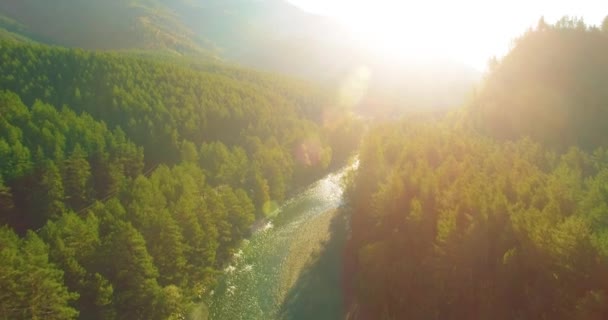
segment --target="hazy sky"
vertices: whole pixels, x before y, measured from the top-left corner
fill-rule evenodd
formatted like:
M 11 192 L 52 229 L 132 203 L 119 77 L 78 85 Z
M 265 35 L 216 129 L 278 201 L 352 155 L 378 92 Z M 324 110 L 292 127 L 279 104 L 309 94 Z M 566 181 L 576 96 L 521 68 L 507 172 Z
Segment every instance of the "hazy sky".
M 506 54 L 512 39 L 523 33 L 528 27 L 536 25 L 540 16 L 544 16 L 547 22 L 553 22 L 565 15 L 581 17 L 589 24 L 599 25 L 608 12 L 608 0 L 464 0 L 400 1 L 380 0 L 287 0 L 308 11 L 333 17 L 345 24 L 356 32 L 360 41 L 376 48 L 381 53 L 393 58 L 405 56 L 446 58 L 462 62 L 480 69 L 484 68 L 490 56 Z

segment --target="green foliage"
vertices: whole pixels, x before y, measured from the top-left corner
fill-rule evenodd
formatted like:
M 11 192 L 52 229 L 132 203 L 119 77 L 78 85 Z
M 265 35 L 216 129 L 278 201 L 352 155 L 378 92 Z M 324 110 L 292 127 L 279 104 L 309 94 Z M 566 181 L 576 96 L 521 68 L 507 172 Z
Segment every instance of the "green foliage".
M 312 164 L 310 168 L 317 177 L 332 159 L 330 149 L 340 145 L 352 135 L 356 141 L 358 132 L 351 128 L 346 131 L 340 128 L 353 125 L 353 120 L 342 124 L 340 115 L 330 129 L 322 131 L 324 107 L 332 104 L 333 97 L 325 90 L 310 84 L 283 77 L 215 65 L 192 68 L 181 64 L 138 57 L 134 55 L 120 55 L 108 53 L 93 53 L 40 46 L 30 46 L 6 42 L 1 44 L 0 53 L 7 58 L 0 61 L 0 85 L 17 93 L 29 105 L 40 99 L 57 106 L 66 105 L 77 112 L 84 112 L 111 128 L 122 131 L 135 143 L 144 147 L 147 164 L 175 163 L 181 160 L 191 161 L 197 157 L 192 147 L 199 151 L 203 145 L 220 143 L 233 150 L 245 149 L 248 157 L 269 151 L 274 154 L 283 153 L 276 159 L 295 157 L 294 150 L 302 144 L 308 145 L 308 151 L 321 160 Z M 45 140 L 54 142 L 59 145 L 42 148 L 47 155 L 62 147 L 65 156 L 73 150 L 75 143 L 56 139 L 44 130 Z M 269 186 L 280 189 L 272 192 L 277 195 L 285 194 L 291 177 L 283 177 L 284 183 L 277 181 Z M 287 159 L 278 170 L 288 175 L 292 175 L 291 160 Z M 344 160 L 352 141 L 339 154 L 336 163 Z M 40 116 L 54 117 L 53 113 L 45 110 Z M 81 146 L 88 152 L 89 147 L 80 141 Z M 259 168 L 267 173 L 275 169 Z M 343 135 L 328 141 L 327 137 Z M 208 161 L 203 157 L 198 156 L 200 162 Z M 24 57 L 29 57 L 26 64 L 22 61 Z M 257 139 L 258 143 L 251 143 L 252 139 Z M 109 179 L 98 176 L 97 180 Z
M 130 223 L 118 222 L 112 228 L 111 232 L 102 239 L 102 246 L 103 256 L 113 258 L 100 262 L 103 273 L 114 285 L 114 302 L 118 319 L 163 319 L 163 315 L 158 312 L 158 303 L 161 293 L 161 288 L 157 282 L 158 272 L 146 248 L 146 243 L 143 237 Z
M 28 42 L 33 42 L 32 37 L 33 35 L 29 32 L 25 26 L 10 18 L 0 14 L 0 38 L 8 39 L 13 41 Z
M 541 19 L 536 29 L 530 30 L 515 42 L 513 49 L 500 61 L 493 61 L 485 80 L 469 106 L 459 114 L 439 123 L 412 121 L 375 128 L 362 144 L 359 169 L 348 186 L 347 202 L 352 214 L 352 233 L 350 258 L 355 288 L 352 304 L 360 307 L 354 318 L 407 319 L 600 319 L 608 317 L 605 305 L 608 283 L 608 174 L 606 170 L 608 99 L 604 85 L 608 80 L 608 37 L 596 27 L 589 27 L 580 19 L 565 17 L 552 26 Z
M 2 263 L 0 314 L 9 318 L 40 318 L 39 312 L 46 312 L 43 318 L 120 319 L 182 319 L 191 300 L 209 291 L 218 274 L 244 237 L 248 236 L 255 218 L 262 215 L 265 206 L 284 200 L 289 193 L 325 173 L 332 162 L 332 145 L 358 139 L 352 130 L 338 127 L 324 128 L 319 114 L 330 98 L 324 89 L 292 79 L 216 65 L 203 67 L 135 56 L 131 54 L 96 53 L 1 41 L 0 46 L 0 87 L 12 91 L 0 91 L 0 221 L 26 237 L 20 240 L 5 227 L 7 241 L 15 241 Z M 35 264 L 27 254 L 30 244 L 39 246 Z M 40 297 L 26 290 L 38 286 L 52 296 Z M 28 272 L 46 277 L 46 282 L 36 278 L 26 279 Z M 353 151 L 341 146 L 341 154 Z M 31 233 L 38 229 L 41 239 Z
M 89 201 L 91 190 L 91 172 L 89 163 L 86 158 L 87 154 L 82 149 L 78 143 L 65 161 L 64 168 L 64 178 L 66 191 L 68 195 L 67 203 L 73 208 L 80 209 Z
M 81 313 L 81 318 L 109 318 L 113 312 L 111 308 L 113 289 L 112 284 L 105 278 L 97 272 L 100 268 L 96 266 L 101 243 L 99 232 L 99 220 L 95 215 L 90 215 L 83 219 L 73 213 L 66 213 L 57 220 L 48 222 L 41 232 L 42 237 L 51 247 L 50 256 L 65 273 L 64 283 L 71 290 L 80 294 L 74 305 Z
M 215 1 L 169 0 L 91 1 L 57 0 L 52 3 L 44 0 L 25 0 L 16 2 L 0 2 L 0 37 L 24 41 L 30 38 L 48 44 L 91 49 L 112 50 L 136 50 L 145 54 L 171 58 L 191 56 L 196 60 L 218 61 L 220 54 L 229 60 L 266 69 L 307 76 L 316 80 L 320 75 L 326 78 L 360 62 L 353 56 L 352 45 L 341 33 L 344 28 L 324 18 L 303 13 L 300 9 L 282 1 Z M 328 55 L 339 64 L 334 67 L 327 63 Z M 282 25 L 286 27 L 279 32 L 276 25 Z M 344 63 L 347 56 L 349 63 Z
M 7 92 L 0 92 L 0 109 L 2 113 L 0 120 L 0 159 L 0 173 L 6 180 L 6 185 L 11 189 L 13 202 L 19 214 L 8 214 L 2 219 L 20 231 L 30 228 L 37 228 L 43 225 L 47 218 L 60 216 L 66 207 L 79 210 L 86 206 L 96 195 L 100 198 L 116 192 L 119 186 L 125 178 L 133 177 L 140 173 L 143 167 L 143 149 L 129 141 L 120 129 L 111 130 L 102 122 L 97 121 L 86 114 L 78 115 L 66 107 L 60 111 L 49 105 L 36 101 L 30 110 L 25 106 L 17 95 Z
M 83 1 L 59 0 L 52 4 L 44 1 L 34 0 L 28 0 L 15 3 L 0 3 L 0 12 L 7 14 L 15 20 L 0 16 L 0 26 L 19 35 L 27 36 L 33 39 L 48 43 L 88 48 L 109 49 L 143 48 L 183 52 L 203 52 L 201 44 L 195 36 L 166 9 L 161 10 L 157 1 L 139 0 L 126 2 L 122 1 Z M 53 21 L 52 27 L 40 21 Z M 21 21 L 22 25 L 14 20 Z
M 552 26 L 539 24 L 536 30 L 531 30 L 515 41 L 514 47 L 489 73 L 470 107 L 469 115 L 474 126 L 489 135 L 503 139 L 513 139 L 526 136 L 563 151 L 574 145 L 589 151 L 608 144 L 604 120 L 607 116 L 608 94 L 604 85 L 608 80 L 608 37 L 596 28 L 586 26 L 581 19 L 565 17 Z
M 19 239 L 15 233 L 6 227 L 0 227 L 0 318 L 5 319 L 73 319 L 79 314 L 76 310 L 69 306 L 69 302 L 77 298 L 78 294 L 69 292 L 63 283 L 63 272 L 48 261 L 48 246 L 35 234 L 31 232 L 23 239 Z
M 64 202 L 65 198 L 65 194 L 62 179 L 59 170 L 52 161 L 49 161 L 47 165 L 44 169 L 40 183 L 42 190 L 40 190 L 41 196 L 45 198 L 40 201 L 42 205 L 36 210 L 40 212 L 46 212 L 47 217 L 58 217 L 65 209 Z
M 348 189 L 347 204 L 352 213 L 352 237 L 351 242 L 355 280 L 354 303 L 360 305 L 359 318 L 398 319 L 567 319 L 581 318 L 598 319 L 608 316 L 604 304 L 608 282 L 606 246 L 608 230 L 607 173 L 599 150 L 594 158 L 575 147 L 560 156 L 529 140 L 513 142 L 497 142 L 466 131 L 451 128 L 444 124 L 416 124 L 410 122 L 375 128 L 362 144 L 359 168 Z
M 230 149 L 220 142 L 214 142 L 212 143 L 205 143 L 201 145 L 200 152 L 201 161 L 200 165 L 204 170 L 206 176 L 212 183 L 220 185 L 225 184 L 236 186 L 241 186 L 245 184 L 245 180 L 248 174 L 249 168 L 249 159 L 244 149 L 240 147 L 234 147 Z
M 16 219 L 17 212 L 16 212 L 12 194 L 9 188 L 5 186 L 1 174 L 0 177 L 0 224 L 3 225 L 7 224 L 12 221 L 15 221 Z

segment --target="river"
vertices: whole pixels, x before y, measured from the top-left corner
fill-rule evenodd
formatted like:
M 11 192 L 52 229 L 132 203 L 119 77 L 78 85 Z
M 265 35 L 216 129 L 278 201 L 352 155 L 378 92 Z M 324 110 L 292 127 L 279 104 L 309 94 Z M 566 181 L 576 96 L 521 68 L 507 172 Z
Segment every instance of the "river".
M 251 320 L 298 319 L 335 320 L 341 317 L 343 308 L 341 279 L 342 261 L 342 252 L 346 237 L 347 220 L 338 209 L 342 202 L 342 178 L 352 166 L 328 175 L 285 203 L 275 212 L 274 217 L 264 224 L 244 243 L 222 275 L 218 285 L 207 300 L 208 314 L 210 320 Z

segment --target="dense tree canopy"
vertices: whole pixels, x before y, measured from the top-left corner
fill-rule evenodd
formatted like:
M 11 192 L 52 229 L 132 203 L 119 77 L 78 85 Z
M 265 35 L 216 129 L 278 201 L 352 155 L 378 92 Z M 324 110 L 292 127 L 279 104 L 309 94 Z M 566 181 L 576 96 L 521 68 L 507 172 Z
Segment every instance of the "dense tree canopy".
M 5 226 L 0 228 L 0 318 L 5 319 L 71 319 L 78 315 L 77 311 L 68 305 L 68 302 L 75 300 L 79 294 L 70 293 L 63 284 L 63 272 L 55 266 L 49 262 L 49 248 L 35 233 L 29 232 L 25 238 L 21 239 L 10 229 Z
M 582 20 L 563 18 L 554 25 L 548 25 L 543 22 L 516 40 L 513 49 L 498 63 L 493 66 L 469 109 L 473 124 L 482 131 L 496 137 L 510 139 L 527 136 L 562 150 L 575 145 L 587 150 L 608 145 L 604 119 L 608 116 L 608 92 L 605 88 L 608 84 L 608 31 L 585 25 Z
M 606 152 L 603 148 L 591 155 L 575 148 L 560 156 L 529 140 L 501 143 L 440 125 L 418 125 L 406 123 L 376 130 L 367 138 L 361 151 L 360 166 L 348 194 L 348 203 L 352 211 L 351 262 L 354 266 L 354 303 L 361 306 L 354 319 L 604 319 L 607 315 L 608 261 L 606 235 L 608 231 L 605 190 L 607 181 Z
M 361 145 L 359 170 L 349 178 L 346 196 L 347 208 L 352 214 L 352 236 L 349 241 L 346 263 L 350 319 L 608 319 L 608 144 L 605 120 L 608 115 L 608 97 L 605 89 L 608 82 L 608 34 L 595 27 L 588 27 L 581 20 L 565 18 L 550 26 L 541 19 L 537 28 L 528 32 L 515 42 L 514 48 L 503 60 L 493 62 L 484 82 L 469 106 L 440 121 L 414 119 L 373 128 Z
M 192 299 L 207 294 L 218 272 L 268 204 L 282 201 L 291 192 L 325 173 L 329 167 L 345 160 L 356 147 L 360 124 L 347 114 L 328 127 L 319 113 L 332 108 L 332 98 L 325 89 L 296 80 L 227 66 L 197 64 L 191 67 L 186 61 L 171 62 L 164 59 L 130 54 L 96 53 L 0 40 L 0 214 L 1 236 L 0 317 L 45 319 L 179 319 Z

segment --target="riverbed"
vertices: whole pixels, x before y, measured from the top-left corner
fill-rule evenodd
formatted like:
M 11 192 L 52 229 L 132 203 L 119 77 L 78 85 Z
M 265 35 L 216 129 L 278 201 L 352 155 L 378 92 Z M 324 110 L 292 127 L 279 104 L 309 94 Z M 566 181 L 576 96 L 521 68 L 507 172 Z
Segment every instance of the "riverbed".
M 240 320 L 306 319 L 327 320 L 340 319 L 343 313 L 342 288 L 341 282 L 342 254 L 346 236 L 347 220 L 339 208 L 342 203 L 342 178 L 351 166 L 325 177 L 285 203 L 275 212 L 273 217 L 254 233 L 250 239 L 244 241 L 240 249 L 235 255 L 231 264 L 226 267 L 218 285 L 207 300 L 209 319 L 216 320 Z

